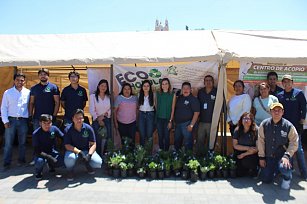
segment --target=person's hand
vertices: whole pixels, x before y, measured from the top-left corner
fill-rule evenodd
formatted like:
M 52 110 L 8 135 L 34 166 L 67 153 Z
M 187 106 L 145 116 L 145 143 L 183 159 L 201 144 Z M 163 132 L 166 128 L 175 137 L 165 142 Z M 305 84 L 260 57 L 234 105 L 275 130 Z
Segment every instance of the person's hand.
M 259 165 L 261 168 L 265 168 L 266 164 L 266 162 L 263 158 L 263 160 L 259 160 Z
M 79 154 L 81 157 L 85 162 L 89 162 L 91 158 L 91 155 L 90 154 L 86 154 L 82 151 L 80 151 Z
M 102 120 L 98 120 L 98 122 L 99 126 L 104 127 L 105 125 L 104 121 Z
M 118 128 L 118 122 L 115 122 L 114 125 L 117 130 Z
M 287 169 L 291 169 L 291 164 L 288 158 L 284 157 L 282 157 L 281 162 L 284 168 L 285 167 Z
M 43 158 L 47 159 L 47 161 L 54 163 L 58 162 L 57 161 L 57 159 L 51 155 L 44 152 L 41 152 L 40 154 Z
M 4 124 L 5 129 L 6 128 L 10 128 L 10 123 L 8 122 Z
M 244 153 L 237 155 L 238 160 L 239 159 L 242 159 L 247 155 Z
M 187 129 L 189 132 L 192 132 L 193 128 L 193 126 L 189 125 L 188 124 Z
M 253 153 L 257 152 L 257 151 L 256 147 L 249 147 L 247 151 L 248 152 L 253 154 Z
M 306 120 L 305 119 L 301 119 L 300 122 L 300 124 L 306 124 Z
M 167 126 L 167 127 L 169 131 L 172 127 L 172 122 L 169 122 Z

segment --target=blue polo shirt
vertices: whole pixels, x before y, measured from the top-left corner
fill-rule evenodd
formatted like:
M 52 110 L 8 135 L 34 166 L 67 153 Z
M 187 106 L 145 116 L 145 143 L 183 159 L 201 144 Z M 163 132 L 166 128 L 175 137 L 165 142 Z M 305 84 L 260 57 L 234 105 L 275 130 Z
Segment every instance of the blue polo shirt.
M 35 152 L 39 154 L 39 153 L 44 152 L 50 154 L 56 147 L 56 136 L 61 137 L 65 136 L 64 135 L 56 126 L 51 126 L 50 130 L 47 132 L 44 131 L 41 127 L 37 129 L 33 132 L 32 144 L 35 150 Z
M 200 122 L 207 123 L 211 123 L 212 121 L 213 112 L 214 108 L 217 91 L 216 87 L 215 89 L 214 87 L 208 94 L 205 90 L 205 88 L 203 88 L 198 91 L 198 99 L 200 103 Z
M 195 111 L 196 112 L 200 112 L 200 105 L 198 99 L 191 94 L 190 95 L 185 97 L 186 96 L 181 95 L 177 98 L 176 103 L 174 117 L 174 121 L 177 123 L 183 123 L 192 120 Z
M 77 89 L 75 89 L 70 85 L 63 89 L 61 96 L 61 101 L 64 101 L 65 103 L 65 113 L 64 118 L 70 120 L 72 120 L 73 115 L 76 110 L 79 109 L 84 109 L 84 102 L 88 101 L 88 99 L 86 89 L 79 85 Z
M 48 114 L 53 115 L 55 103 L 54 100 L 54 96 L 56 95 L 60 95 L 60 92 L 58 87 L 54 84 L 50 82 L 49 82 L 45 85 L 41 85 L 43 84 L 39 83 L 32 87 L 30 91 L 30 96 L 34 96 L 35 97 L 34 108 L 34 113 L 33 118 L 35 119 L 39 119 L 40 115 L 43 114 Z
M 69 144 L 83 151 L 85 150 L 88 151 L 89 149 L 89 142 L 96 142 L 94 131 L 91 126 L 85 123 L 83 123 L 82 127 L 80 132 L 74 128 L 74 124 L 73 123 L 71 124 L 65 128 L 64 142 L 64 146 L 65 145 Z

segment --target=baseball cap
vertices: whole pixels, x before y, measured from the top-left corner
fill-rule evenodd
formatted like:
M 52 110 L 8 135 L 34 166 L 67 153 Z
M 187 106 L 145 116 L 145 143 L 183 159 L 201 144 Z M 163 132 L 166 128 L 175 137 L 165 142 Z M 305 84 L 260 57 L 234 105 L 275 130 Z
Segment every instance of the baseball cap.
M 292 76 L 288 74 L 287 74 L 282 77 L 282 81 L 285 79 L 293 80 Z
M 283 105 L 281 103 L 277 102 L 273 103 L 272 103 L 270 107 L 270 110 L 274 109 L 276 107 L 280 107 L 280 108 L 284 109 Z

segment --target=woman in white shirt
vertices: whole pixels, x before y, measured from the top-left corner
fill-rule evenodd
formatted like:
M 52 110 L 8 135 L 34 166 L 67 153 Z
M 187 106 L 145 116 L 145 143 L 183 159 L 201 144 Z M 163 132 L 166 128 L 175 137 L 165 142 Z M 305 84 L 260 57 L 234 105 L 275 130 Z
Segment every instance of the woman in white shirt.
M 227 122 L 228 122 L 231 134 L 233 137 L 234 129 L 235 129 L 242 114 L 246 112 L 250 112 L 251 106 L 252 104 L 251 99 L 249 95 L 244 93 L 244 82 L 241 80 L 236 80 L 233 85 L 234 91 L 235 91 L 235 95 L 231 97 L 229 101 L 227 106 L 228 110 L 228 115 Z
M 107 143 L 107 139 L 108 139 L 112 138 L 111 123 L 111 110 L 110 95 L 108 81 L 104 79 L 103 79 L 101 80 L 100 80 L 97 86 L 95 93 L 90 95 L 90 104 L 89 109 L 91 116 L 92 114 L 93 121 L 92 126 L 95 132 L 96 138 L 97 148 L 96 150 L 99 155 L 102 156 L 104 147 Z M 101 143 L 104 138 L 105 144 Z M 105 128 L 106 130 L 106 136 L 105 133 Z
M 144 80 L 142 83 L 138 101 L 139 105 L 139 118 L 138 116 L 139 122 L 139 127 L 138 125 L 140 136 L 140 144 L 143 145 L 146 143 L 149 138 L 152 138 L 154 127 L 155 114 L 154 109 L 154 96 L 151 85 L 149 80 Z
M 264 82 L 259 85 L 259 90 L 260 94 L 259 97 L 256 97 L 253 102 L 253 107 L 254 107 L 256 112 L 255 117 L 255 121 L 257 125 L 258 127 L 262 121 L 267 118 L 270 118 L 271 116 L 270 111 L 270 107 L 272 103 L 278 102 L 278 98 L 273 95 L 269 95 L 270 90 L 270 86 L 265 82 Z

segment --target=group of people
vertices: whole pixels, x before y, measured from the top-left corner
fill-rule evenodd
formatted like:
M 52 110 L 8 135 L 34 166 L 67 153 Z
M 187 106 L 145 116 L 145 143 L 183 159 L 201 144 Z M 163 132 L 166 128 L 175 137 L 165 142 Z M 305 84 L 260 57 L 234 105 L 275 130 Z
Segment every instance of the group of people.
M 63 89 L 61 96 L 58 87 L 49 81 L 49 69 L 42 68 L 37 72 L 40 82 L 29 90 L 24 87 L 26 76 L 22 74 L 14 74 L 14 86 L 6 91 L 3 96 L 1 108 L 2 119 L 5 128 L 4 168 L 10 168 L 12 153 L 12 146 L 15 134 L 18 133 L 19 151 L 18 165 L 25 164 L 25 143 L 29 121 L 33 123 L 34 130 L 32 139 L 34 149 L 35 175 L 38 180 L 42 178 L 43 166 L 47 163 L 51 172 L 56 167 L 65 165 L 68 172 L 67 176 L 68 180 L 73 180 L 73 169 L 77 161 L 83 161 L 89 175 L 94 173 L 93 168 L 100 168 L 103 162 L 101 158 L 108 140 L 112 138 L 112 134 L 119 134 L 121 138 L 128 137 L 134 142 L 137 130 L 140 136 L 140 145 L 144 145 L 153 135 L 155 128 L 157 128 L 159 143 L 159 148 L 167 151 L 170 147 L 170 130 L 175 126 L 174 145 L 177 150 L 183 146 L 190 151 L 193 147 L 193 132 L 195 128 L 196 142 L 196 154 L 201 157 L 213 153 L 215 140 L 210 138 L 210 132 L 217 91 L 214 85 L 214 78 L 210 75 L 204 76 L 204 87 L 198 90 L 197 97 L 193 97 L 191 84 L 187 82 L 182 83 L 180 95 L 175 93 L 168 78 L 163 78 L 160 82 L 160 89 L 154 93 L 150 80 L 143 80 L 138 96 L 133 94 L 132 86 L 128 83 L 122 85 L 120 92 L 112 105 L 108 81 L 104 79 L 100 80 L 94 93 L 90 95 L 89 111 L 92 117 L 92 125 L 84 123 L 84 108 L 88 99 L 86 91 L 79 83 L 80 74 L 75 71 L 69 73 L 68 77 L 71 84 Z M 282 79 L 283 88 L 277 86 L 278 76 L 274 71 L 267 74 L 267 82 L 259 83 L 259 94 L 252 100 L 250 96 L 244 93 L 244 82 L 240 80 L 235 81 L 233 85 L 235 94 L 228 102 L 228 122 L 233 140 L 234 153 L 237 160 L 239 175 L 256 175 L 261 167 L 261 175 L 264 182 L 271 182 L 276 174 L 280 171 L 284 176 L 282 188 L 290 188 L 292 161 L 293 154 L 297 152 L 298 164 L 303 178 L 307 180 L 307 171 L 301 141 L 302 125 L 305 121 L 306 109 L 306 100 L 302 91 L 293 87 L 293 80 L 291 75 L 284 75 Z M 64 120 L 65 128 L 63 132 L 54 124 L 61 104 L 65 111 Z M 56 149 L 56 136 L 63 138 L 66 153 L 63 157 Z M 111 124 L 113 118 L 114 130 Z M 114 111 L 112 116 L 112 106 Z
M 234 155 L 237 160 L 238 170 L 239 175 L 245 175 L 256 176 L 261 168 L 260 177 L 263 182 L 270 183 L 279 173 L 283 175 L 283 180 L 281 186 L 284 189 L 289 189 L 292 176 L 293 162 L 293 156 L 296 152 L 297 163 L 301 174 L 302 179 L 307 180 L 307 173 L 303 148 L 302 149 L 301 137 L 306 115 L 306 101 L 303 91 L 293 87 L 293 80 L 292 76 L 287 74 L 283 76 L 281 81 L 283 88 L 277 86 L 278 76 L 276 72 L 269 72 L 267 75 L 267 81 L 259 84 L 258 88 L 259 94 L 252 99 L 248 94 L 244 93 L 244 82 L 240 80 L 235 81 L 233 87 L 236 94 L 228 101 L 228 121 L 233 140 Z

